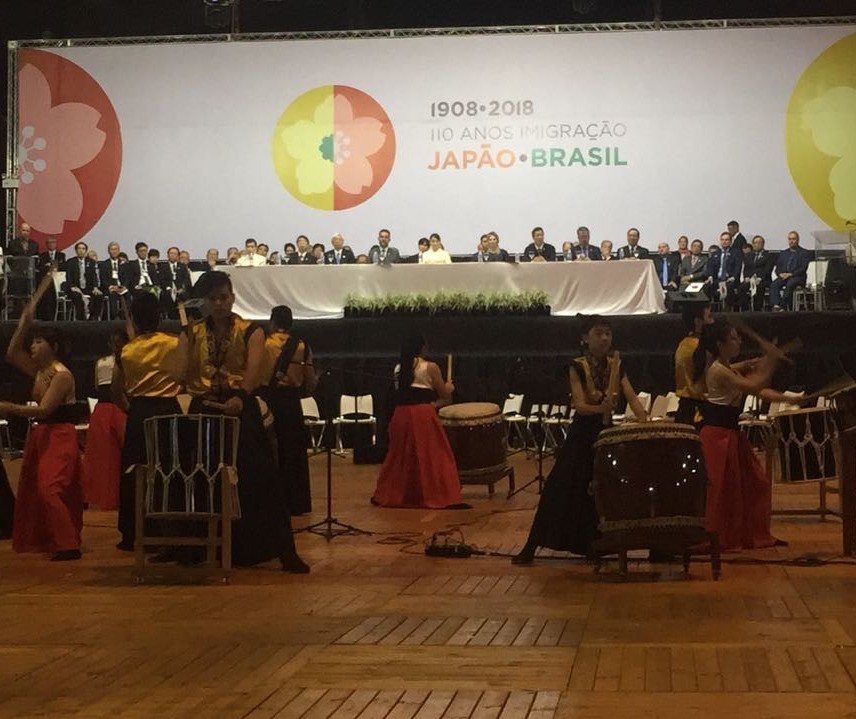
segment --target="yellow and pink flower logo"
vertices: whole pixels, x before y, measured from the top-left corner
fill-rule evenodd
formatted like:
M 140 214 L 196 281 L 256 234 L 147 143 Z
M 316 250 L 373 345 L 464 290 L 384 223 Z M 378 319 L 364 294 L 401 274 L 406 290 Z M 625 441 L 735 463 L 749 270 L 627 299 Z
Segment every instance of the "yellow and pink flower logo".
M 384 109 L 374 98 L 356 88 L 340 85 L 329 85 L 315 88 L 296 98 L 284 111 L 277 122 L 272 141 L 272 152 L 274 167 L 282 185 L 299 201 L 313 208 L 324 210 L 343 210 L 358 206 L 373 196 L 383 185 L 391 172 L 395 157 L 396 143 L 394 129 Z

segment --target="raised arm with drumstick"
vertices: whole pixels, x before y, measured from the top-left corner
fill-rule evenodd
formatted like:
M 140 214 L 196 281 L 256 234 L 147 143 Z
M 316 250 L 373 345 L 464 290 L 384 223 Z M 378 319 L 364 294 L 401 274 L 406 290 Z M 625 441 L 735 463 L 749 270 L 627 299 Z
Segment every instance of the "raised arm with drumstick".
M 718 320 L 704 328 L 694 359 L 694 369 L 697 375 L 704 371 L 707 388 L 707 398 L 700 409 L 703 419 L 700 435 L 708 479 L 706 511 L 706 528 L 719 536 L 720 544 L 725 551 L 767 547 L 780 543 L 770 532 L 770 522 L 772 495 L 770 478 L 766 477 L 745 435 L 739 431 L 738 422 L 743 403 L 743 394 L 751 393 L 776 402 L 786 397 L 768 386 L 780 358 L 781 350 L 770 351 L 754 362 L 737 369 L 731 363 L 740 354 L 741 340 L 736 329 L 727 322 Z
M 83 508 L 79 472 L 80 453 L 77 441 L 75 387 L 73 375 L 62 362 L 64 339 L 61 333 L 53 327 L 33 326 L 32 321 L 38 300 L 52 278 L 49 274 L 24 309 L 7 352 L 8 361 L 26 374 L 34 378 L 32 394 L 35 405 L 23 405 L 0 401 L 0 416 L 13 415 L 39 420 L 28 433 L 21 470 L 13 532 L 13 548 L 19 552 L 50 552 L 54 561 L 79 559 Z M 30 339 L 29 352 L 25 347 L 28 335 Z

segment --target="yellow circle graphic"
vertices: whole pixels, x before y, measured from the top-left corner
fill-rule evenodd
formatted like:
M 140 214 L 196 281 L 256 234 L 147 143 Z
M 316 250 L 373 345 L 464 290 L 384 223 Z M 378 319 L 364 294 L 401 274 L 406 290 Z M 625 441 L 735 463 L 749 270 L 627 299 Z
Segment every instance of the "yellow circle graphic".
M 802 74 L 791 95 L 786 118 L 786 144 L 788 164 L 793 180 L 806 203 L 831 229 L 848 230 L 847 222 L 856 222 L 856 33 L 833 44 L 817 57 Z

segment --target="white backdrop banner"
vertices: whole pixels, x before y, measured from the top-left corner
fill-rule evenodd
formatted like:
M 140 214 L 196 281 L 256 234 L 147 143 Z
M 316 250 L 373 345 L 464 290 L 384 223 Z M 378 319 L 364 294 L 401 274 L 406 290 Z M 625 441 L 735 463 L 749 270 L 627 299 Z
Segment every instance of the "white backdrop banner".
M 128 250 L 141 239 L 162 250 L 175 244 L 201 257 L 209 246 L 223 250 L 251 236 L 277 250 L 300 234 L 329 245 L 330 235 L 340 231 L 356 252 L 366 252 L 384 227 L 405 255 L 414 252 L 417 238 L 437 231 L 451 253 L 471 253 L 480 235 L 494 229 L 509 252 L 522 251 L 534 226 L 542 226 L 553 245 L 572 238 L 577 225 L 589 225 L 594 244 L 606 239 L 623 246 L 628 227 L 638 227 L 645 247 L 686 235 L 713 243 L 730 219 L 737 219 L 745 235 L 764 234 L 770 248 L 785 247 L 787 232 L 823 229 L 844 229 L 856 216 L 856 27 L 824 27 L 551 35 L 210 43 L 80 47 L 19 51 L 20 116 L 18 213 L 39 240 L 54 234 L 65 247 L 82 238 L 101 253 L 112 239 Z

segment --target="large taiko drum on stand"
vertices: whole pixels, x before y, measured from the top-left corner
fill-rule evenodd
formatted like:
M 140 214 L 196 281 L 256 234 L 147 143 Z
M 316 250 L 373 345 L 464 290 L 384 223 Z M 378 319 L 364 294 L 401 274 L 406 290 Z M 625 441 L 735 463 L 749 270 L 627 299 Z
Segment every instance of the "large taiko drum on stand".
M 444 428 L 457 464 L 459 477 L 462 484 L 486 484 L 493 495 L 493 484 L 503 476 L 509 476 L 510 491 L 513 491 L 513 470 L 508 466 L 506 458 L 505 434 L 500 406 L 492 403 L 475 402 L 450 405 L 439 409 L 440 421 Z
M 837 441 L 839 456 L 839 484 L 842 526 L 843 552 L 845 556 L 856 556 L 856 386 L 851 381 L 847 386 L 834 392 L 829 395 L 837 429 Z
M 647 548 L 684 554 L 685 568 L 689 563 L 689 547 L 711 540 L 705 529 L 706 473 L 701 444 L 695 429 L 690 425 L 667 423 L 644 423 L 603 430 L 594 446 L 595 454 L 593 473 L 595 502 L 598 515 L 600 536 L 593 545 L 597 555 L 618 552 L 621 571 L 626 576 L 626 550 Z M 719 573 L 718 548 L 714 537 L 710 548 L 715 579 Z

